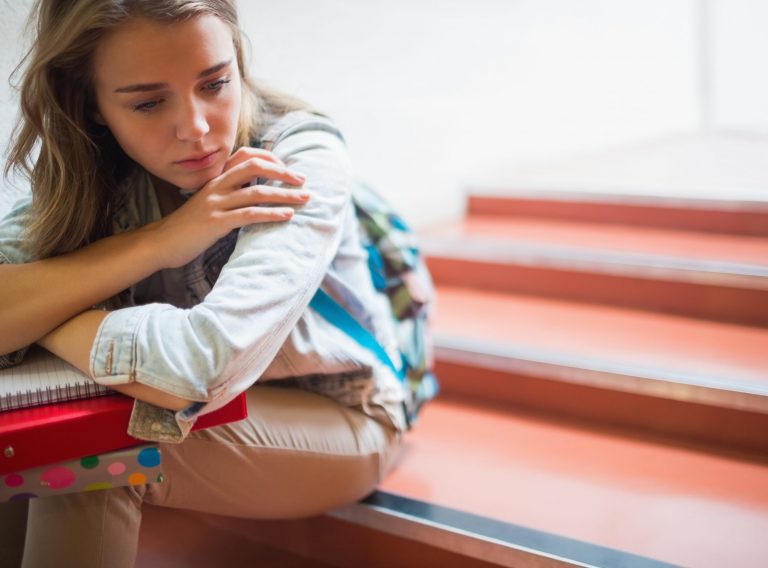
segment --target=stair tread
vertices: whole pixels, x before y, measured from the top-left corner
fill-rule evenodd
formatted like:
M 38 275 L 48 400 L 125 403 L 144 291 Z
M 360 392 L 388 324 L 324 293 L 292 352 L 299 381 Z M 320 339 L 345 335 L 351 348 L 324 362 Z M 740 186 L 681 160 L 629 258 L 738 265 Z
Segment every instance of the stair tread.
M 571 186 L 564 191 L 543 185 L 529 186 L 515 189 L 508 187 L 492 190 L 473 191 L 468 197 L 467 210 L 470 215 L 477 214 L 509 218 L 561 219 L 651 227 L 663 227 L 676 230 L 689 230 L 713 233 L 768 237 L 768 202 L 758 193 L 734 199 L 735 195 L 732 190 L 728 199 L 673 195 L 674 191 L 618 193 L 584 187 L 578 189 Z
M 418 426 L 406 436 L 405 451 L 396 469 L 384 480 L 379 489 L 389 492 L 677 564 L 702 566 L 753 565 L 764 553 L 764 534 L 768 534 L 768 466 L 646 439 L 627 437 L 608 430 L 579 428 L 529 416 L 475 407 L 438 399 L 424 408 Z
M 768 394 L 768 329 L 724 323 L 616 307 L 441 285 L 437 289 L 437 304 L 434 316 L 434 329 L 438 348 L 448 338 L 478 345 L 510 347 L 520 350 L 590 361 L 698 379 L 724 389 L 739 388 L 760 394 Z
M 609 251 L 635 255 L 651 255 L 661 257 L 694 260 L 710 264 L 718 262 L 751 265 L 768 269 L 768 238 L 708 233 L 588 222 L 519 218 L 501 218 L 490 216 L 472 215 L 463 220 L 431 228 L 422 234 L 426 251 L 443 241 L 458 246 L 469 241 L 477 241 L 497 247 L 529 245 L 541 248 L 545 246 L 592 251 Z

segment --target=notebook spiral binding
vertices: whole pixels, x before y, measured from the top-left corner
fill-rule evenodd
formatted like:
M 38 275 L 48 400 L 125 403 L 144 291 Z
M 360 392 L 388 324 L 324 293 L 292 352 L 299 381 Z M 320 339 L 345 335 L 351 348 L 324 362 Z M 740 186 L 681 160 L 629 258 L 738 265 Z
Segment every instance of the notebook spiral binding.
M 29 391 L 18 391 L 0 398 L 0 411 L 6 411 L 32 407 L 52 403 L 91 398 L 116 394 L 114 390 L 107 387 L 93 382 L 87 383 L 76 383 L 58 386 L 54 388 L 49 387 L 39 388 Z

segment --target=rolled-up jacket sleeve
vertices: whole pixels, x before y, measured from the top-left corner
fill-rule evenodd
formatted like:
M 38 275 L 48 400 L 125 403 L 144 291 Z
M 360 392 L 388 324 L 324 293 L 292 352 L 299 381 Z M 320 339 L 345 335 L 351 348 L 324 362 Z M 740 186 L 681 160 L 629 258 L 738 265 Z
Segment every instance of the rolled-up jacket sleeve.
M 258 379 L 272 360 L 308 305 L 333 260 L 340 243 L 345 216 L 350 213 L 350 169 L 344 142 L 331 128 L 314 126 L 311 120 L 278 142 L 273 151 L 293 170 L 306 175 L 305 189 L 312 197 L 306 205 L 297 208 L 293 219 L 284 223 L 254 224 L 241 229 L 233 252 L 211 291 L 200 304 L 184 310 L 165 304 L 151 304 L 116 310 L 106 317 L 99 329 L 91 351 L 90 371 L 97 382 L 108 385 L 139 382 L 199 403 L 175 414 L 177 423 L 193 420 L 196 415 L 209 412 L 224 405 Z M 134 429 L 133 434 L 146 438 L 152 436 Z M 181 424 L 182 437 L 188 428 Z M 133 414 L 141 414 L 138 406 Z

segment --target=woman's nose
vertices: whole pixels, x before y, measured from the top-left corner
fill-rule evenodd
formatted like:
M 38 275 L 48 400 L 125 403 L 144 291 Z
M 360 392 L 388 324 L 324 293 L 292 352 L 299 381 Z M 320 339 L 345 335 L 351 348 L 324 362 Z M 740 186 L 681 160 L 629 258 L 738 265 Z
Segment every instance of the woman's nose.
M 198 101 L 189 101 L 182 103 L 176 127 L 176 134 L 178 139 L 184 141 L 195 141 L 199 140 L 211 130 L 205 112 L 205 105 Z

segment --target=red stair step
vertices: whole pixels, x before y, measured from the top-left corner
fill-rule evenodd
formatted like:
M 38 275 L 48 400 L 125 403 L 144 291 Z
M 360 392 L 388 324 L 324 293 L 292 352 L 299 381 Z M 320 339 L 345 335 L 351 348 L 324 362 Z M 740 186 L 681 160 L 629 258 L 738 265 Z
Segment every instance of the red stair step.
M 520 346 L 529 349 L 642 368 L 647 367 L 736 384 L 743 384 L 768 391 L 768 330 L 757 328 L 605 306 L 575 303 L 559 300 L 468 289 L 459 287 L 439 286 L 434 322 L 436 333 L 441 336 L 456 336 L 489 343 Z
M 752 325 L 768 326 L 768 239 L 751 237 L 684 232 L 640 227 L 627 227 L 563 221 L 475 217 L 426 232 L 422 240 L 429 267 L 437 283 L 466 286 L 630 307 Z
M 405 453 L 396 470 L 380 485 L 382 490 L 625 551 L 676 564 L 696 567 L 759 566 L 765 561 L 765 536 L 768 532 L 768 464 L 726 457 L 650 440 L 626 437 L 609 430 L 586 428 L 449 401 L 438 400 L 426 407 L 416 429 L 407 435 Z
M 445 395 L 519 406 L 671 436 L 718 447 L 768 453 L 768 358 L 768 330 L 611 307 L 452 287 L 440 286 L 434 321 L 437 369 Z
M 511 191 L 501 195 L 475 193 L 468 196 L 468 214 L 532 217 L 629 225 L 664 227 L 673 229 L 760 236 L 768 236 L 768 203 L 755 201 L 734 201 L 707 199 L 690 199 L 643 196 L 617 195 L 577 192 L 564 192 L 535 190 L 530 192 Z

